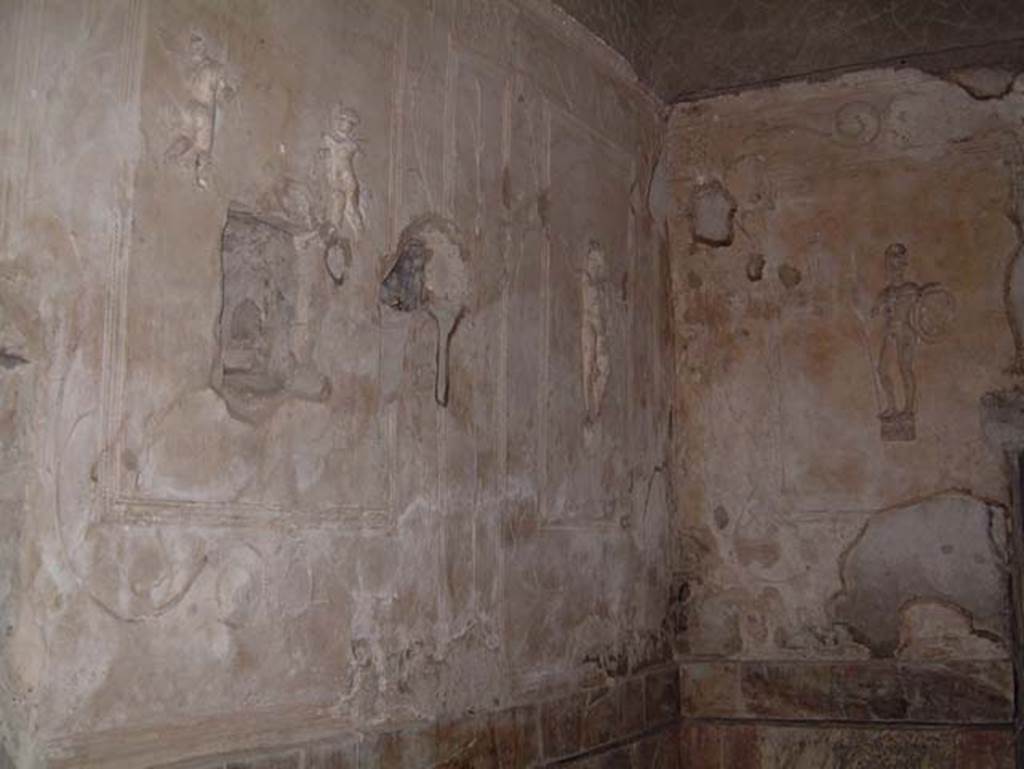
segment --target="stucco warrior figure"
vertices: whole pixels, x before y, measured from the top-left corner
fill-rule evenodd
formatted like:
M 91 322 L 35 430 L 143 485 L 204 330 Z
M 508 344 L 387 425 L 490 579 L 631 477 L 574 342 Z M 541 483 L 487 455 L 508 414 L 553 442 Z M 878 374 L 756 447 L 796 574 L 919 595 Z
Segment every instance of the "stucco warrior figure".
M 905 278 L 909 262 L 907 247 L 901 243 L 892 243 L 885 250 L 886 285 L 878 296 L 872 309 L 872 317 L 881 315 L 884 323 L 876 370 L 883 399 L 883 409 L 879 415 L 882 439 L 886 441 L 911 441 L 916 439 L 917 383 L 914 366 L 918 342 L 932 342 L 942 337 L 948 330 L 955 312 L 955 300 L 950 292 L 937 283 L 918 284 Z M 894 366 L 899 376 L 903 403 L 898 402 L 892 373 Z
M 224 64 L 209 54 L 206 41 L 202 35 L 195 33 L 190 36 L 187 70 L 190 98 L 182 114 L 182 131 L 167 151 L 167 156 L 174 160 L 192 155 L 196 184 L 204 189 L 209 185 L 218 109 L 220 102 L 233 96 L 234 89 L 226 77 Z

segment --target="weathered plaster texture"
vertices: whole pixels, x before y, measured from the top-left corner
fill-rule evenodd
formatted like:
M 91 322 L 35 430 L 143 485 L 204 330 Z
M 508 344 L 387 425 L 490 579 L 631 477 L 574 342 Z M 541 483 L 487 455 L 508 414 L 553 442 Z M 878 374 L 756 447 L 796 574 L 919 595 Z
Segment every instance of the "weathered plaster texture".
M 676 107 L 669 121 L 665 163 L 675 205 L 671 229 L 676 317 L 676 476 L 686 583 L 686 642 L 680 651 L 691 657 L 792 660 L 884 658 L 911 661 L 987 660 L 1002 666 L 1002 688 L 1013 692 L 1006 660 L 1010 646 L 1006 567 L 1008 484 L 1001 452 L 986 441 L 981 422 L 981 396 L 1014 383 L 1019 375 L 1019 279 L 1022 83 L 1002 98 L 978 100 L 964 88 L 925 74 L 884 70 L 842 77 L 828 84 L 795 84 Z M 725 246 L 695 237 L 692 200 L 711 184 L 720 185 L 736 200 L 735 237 Z
M 0 2 L 0 454 L 0 626 L 5 744 L 18 766 L 142 767 L 187 756 L 310 740 L 338 732 L 508 707 L 555 690 L 602 684 L 667 659 L 673 632 L 667 462 L 671 365 L 667 253 L 647 197 L 661 130 L 659 109 L 613 54 L 541 0 L 306 0 L 299 3 L 123 0 L 65 3 Z M 395 302 L 396 279 L 381 287 L 399 263 L 407 301 Z

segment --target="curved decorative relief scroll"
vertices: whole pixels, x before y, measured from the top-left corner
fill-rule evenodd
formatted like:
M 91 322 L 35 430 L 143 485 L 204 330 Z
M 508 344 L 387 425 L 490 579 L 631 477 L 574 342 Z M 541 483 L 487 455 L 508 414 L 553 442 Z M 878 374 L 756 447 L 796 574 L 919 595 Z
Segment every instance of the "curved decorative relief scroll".
M 219 560 L 215 584 L 215 592 L 218 615 L 223 623 L 234 628 L 251 624 L 256 617 L 264 600 L 266 589 L 266 572 L 262 555 L 251 545 L 239 545 L 225 552 Z
M 55 399 L 59 414 L 49 438 L 48 463 L 52 466 L 55 533 L 69 569 L 79 587 L 108 615 L 125 622 L 136 622 L 159 617 L 179 605 L 206 566 L 207 558 L 201 543 L 186 533 L 138 528 L 124 530 L 103 525 L 104 518 L 109 518 L 110 496 L 97 492 L 97 474 L 110 449 L 96 453 L 100 414 L 88 396 L 81 350 L 72 346 L 56 354 L 55 368 L 59 375 Z
M 855 101 L 845 104 L 836 111 L 833 122 L 833 136 L 837 142 L 847 145 L 867 145 L 874 141 L 881 129 L 882 119 L 880 112 L 874 105 L 861 101 Z

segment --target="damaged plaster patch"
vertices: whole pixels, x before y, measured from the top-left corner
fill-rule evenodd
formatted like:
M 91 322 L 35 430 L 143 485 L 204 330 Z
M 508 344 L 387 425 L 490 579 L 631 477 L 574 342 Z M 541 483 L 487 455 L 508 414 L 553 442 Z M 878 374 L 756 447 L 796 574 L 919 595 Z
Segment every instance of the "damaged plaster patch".
M 379 299 L 382 304 L 402 312 L 425 310 L 437 323 L 435 386 L 435 401 L 443 407 L 448 403 L 448 363 L 450 339 L 466 308 L 470 295 L 469 276 L 463 239 L 455 223 L 443 217 L 428 213 L 416 218 L 402 231 L 395 256 L 379 290 Z
M 756 253 L 749 256 L 746 267 L 746 275 L 749 281 L 755 282 L 762 281 L 766 260 L 762 254 Z
M 7 369 L 13 369 L 26 364 L 30 361 L 23 356 L 5 349 L 0 348 L 0 368 Z
M 778 269 L 778 277 L 786 289 L 792 289 L 799 285 L 802 280 L 802 274 L 800 270 L 787 263 L 782 265 Z
M 901 612 L 901 623 L 900 644 L 897 656 L 902 659 L 926 660 L 973 659 L 1003 659 L 1006 655 L 1006 649 L 998 640 L 976 631 L 969 614 L 958 607 L 933 600 L 921 600 L 908 603 Z
M 1011 390 L 995 391 L 984 394 L 981 399 L 981 422 L 983 432 L 988 442 L 1004 451 L 1020 451 L 1021 437 L 1024 433 L 1024 390 L 1017 387 Z
M 1013 87 L 1015 79 L 1015 74 L 1003 69 L 983 67 L 970 68 L 955 70 L 949 73 L 948 79 L 961 87 L 974 98 L 983 100 L 1001 98 L 1007 95 Z
M 900 645 L 904 609 L 914 602 L 926 600 L 955 608 L 973 620 L 973 627 L 993 638 L 1006 638 L 1006 596 L 1003 511 L 969 494 L 949 491 L 874 515 L 844 555 L 841 568 L 843 590 L 833 598 L 834 619 L 847 626 L 855 639 L 869 647 L 875 657 L 891 657 Z M 952 633 L 956 629 L 947 622 L 944 632 Z M 940 633 L 933 626 L 927 633 L 933 637 Z
M 718 180 L 700 185 L 694 192 L 692 200 L 692 218 L 693 236 L 696 241 L 715 247 L 727 246 L 731 244 L 734 236 L 733 221 L 737 208 L 737 203 L 731 194 Z
M 230 414 L 240 421 L 256 424 L 267 420 L 289 396 L 313 402 L 325 401 L 330 393 L 330 382 L 312 365 L 310 344 L 303 342 L 300 330 L 310 325 L 299 319 L 318 317 L 323 309 L 308 298 L 313 294 L 308 277 L 303 274 L 293 229 L 288 222 L 257 214 L 240 207 L 228 208 L 221 241 L 221 309 L 218 324 L 218 359 L 212 383 L 213 388 L 223 399 Z

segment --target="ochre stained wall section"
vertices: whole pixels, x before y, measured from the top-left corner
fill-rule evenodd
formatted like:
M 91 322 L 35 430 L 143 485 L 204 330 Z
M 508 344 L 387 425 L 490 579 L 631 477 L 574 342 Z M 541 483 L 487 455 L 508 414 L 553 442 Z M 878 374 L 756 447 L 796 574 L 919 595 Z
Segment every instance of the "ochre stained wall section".
M 684 756 L 710 767 L 950 766 L 1012 766 L 1014 706 L 1008 531 L 1011 480 L 1000 447 L 988 444 L 981 414 L 986 393 L 1015 386 L 1021 375 L 1021 195 L 1024 89 L 1006 73 L 976 73 L 962 85 L 912 71 L 877 70 L 814 84 L 792 84 L 676 106 L 671 114 L 659 178 L 667 180 L 675 319 L 674 475 L 680 533 L 678 607 Z M 988 76 L 1001 78 L 1005 88 L 977 87 Z
M 687 639 L 682 652 L 689 662 L 693 714 L 756 717 L 890 720 L 1007 721 L 1013 713 L 1005 537 L 1010 488 L 1001 453 L 984 442 L 980 408 L 982 394 L 1016 383 L 1021 373 L 1019 313 L 1022 194 L 1021 121 L 1024 99 L 1020 81 L 1004 96 L 977 98 L 958 85 L 916 72 L 884 70 L 846 76 L 826 84 L 795 84 L 677 106 L 669 120 L 666 161 L 674 206 L 671 229 L 676 331 L 676 476 L 686 566 Z M 754 660 L 780 663 L 769 670 L 746 666 Z M 741 664 L 697 663 L 698 658 L 730 659 Z M 868 667 L 838 665 L 861 659 Z

